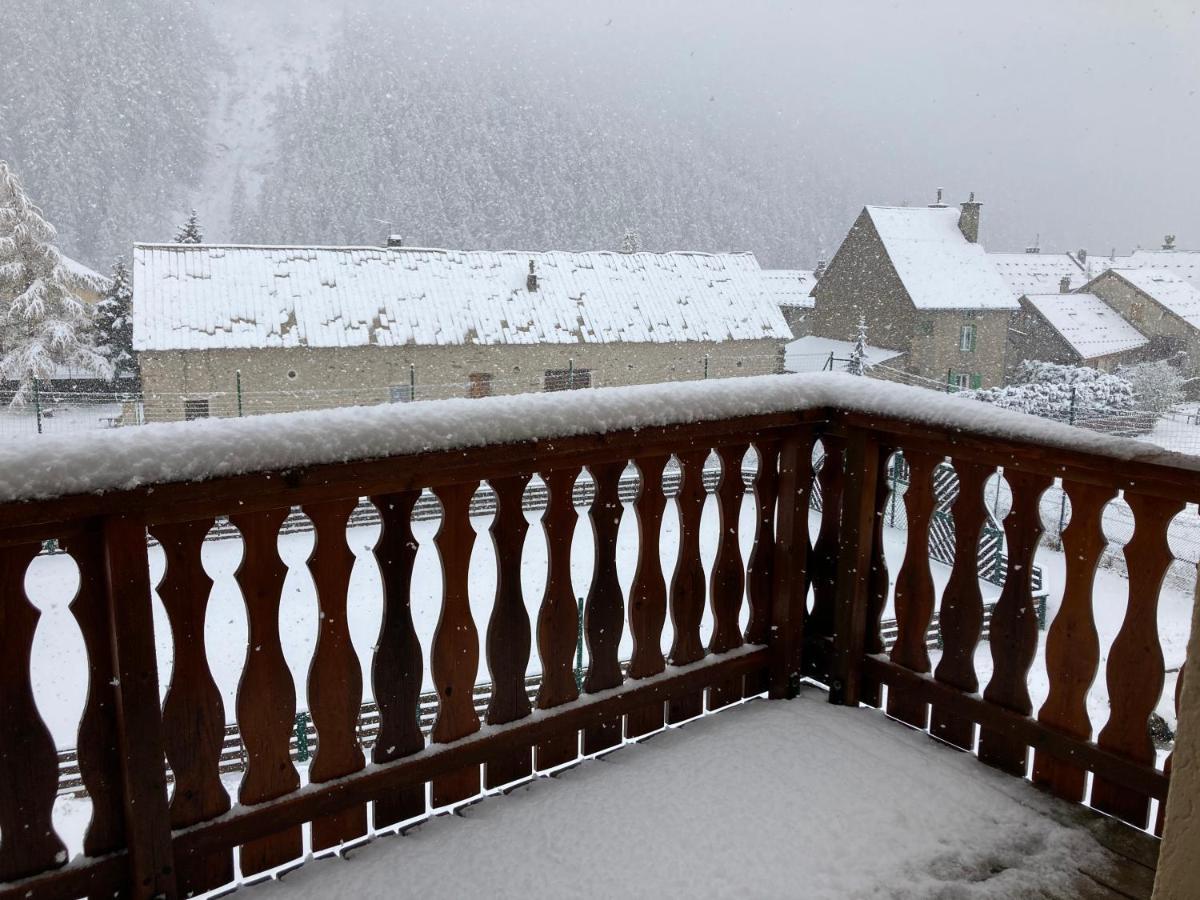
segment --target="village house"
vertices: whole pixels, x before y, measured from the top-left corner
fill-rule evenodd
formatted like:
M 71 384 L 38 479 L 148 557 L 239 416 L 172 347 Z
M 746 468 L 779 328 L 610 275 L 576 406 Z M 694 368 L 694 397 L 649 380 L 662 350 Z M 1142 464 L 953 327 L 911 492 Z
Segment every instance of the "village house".
M 1096 295 L 1148 338 L 1147 358 L 1162 359 L 1185 353 L 1185 367 L 1194 374 L 1200 371 L 1200 288 L 1170 269 L 1153 267 L 1107 268 L 1080 289 Z
M 988 252 L 988 258 L 1009 286 L 1015 298 L 1037 294 L 1050 294 L 1059 292 L 1063 279 L 1067 279 L 1069 285 L 1076 287 L 1086 280 L 1083 267 L 1077 260 L 1078 256 L 1068 253 L 1042 253 L 1038 247 L 1029 247 L 1023 252 Z M 1086 257 L 1086 251 L 1079 251 L 1080 255 Z
M 134 248 L 134 344 L 139 354 L 147 420 L 165 420 L 337 406 L 782 372 L 783 348 L 792 335 L 752 253 L 474 252 L 394 247 L 256 247 L 149 243 Z
M 812 294 L 818 275 L 815 271 L 794 269 L 769 269 L 762 272 L 764 283 L 773 296 L 783 315 L 794 337 L 799 338 L 809 334 L 811 326 L 810 319 L 815 302 Z M 824 264 L 820 264 L 817 271 L 821 271 Z
M 1013 357 L 1016 361 L 1033 360 L 1090 367 L 1109 373 L 1119 366 L 1141 361 L 1149 345 L 1149 339 L 1095 294 L 1065 291 L 1068 281 L 1064 275 L 1061 291 L 1054 293 L 1024 295 L 1020 299 L 1022 309 L 1013 327 Z
M 941 203 L 940 192 L 938 203 L 928 207 L 865 206 L 814 288 L 813 335 L 844 341 L 854 340 L 861 317 L 866 319 L 871 344 L 902 354 L 888 364 L 907 375 L 953 387 L 993 386 L 1003 382 L 1011 317 L 1020 308 L 1015 294 L 978 242 L 981 206 L 973 197 L 957 210 Z

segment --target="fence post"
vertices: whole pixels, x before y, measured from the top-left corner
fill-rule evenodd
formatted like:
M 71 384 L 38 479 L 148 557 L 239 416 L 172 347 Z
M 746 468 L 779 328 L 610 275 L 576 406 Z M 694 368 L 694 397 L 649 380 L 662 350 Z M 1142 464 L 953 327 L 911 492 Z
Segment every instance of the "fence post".
M 710 365 L 710 354 L 706 352 L 704 356 L 704 364 L 703 368 L 704 374 L 704 378 L 706 381 L 709 377 Z
M 581 597 L 577 599 L 578 607 L 578 615 L 575 678 L 577 690 L 582 692 L 584 676 L 583 667 L 583 650 L 584 650 L 583 639 L 584 599 Z
M 952 386 L 951 388 L 953 374 L 953 370 L 948 368 L 946 379 L 946 393 L 948 394 L 952 392 Z
M 569 358 L 568 362 L 567 377 L 567 390 L 573 390 L 574 384 L 573 385 L 574 377 L 574 365 L 573 358 Z
M 127 843 L 129 850 L 129 895 L 134 898 L 177 897 L 170 824 L 164 750 L 145 523 L 140 517 L 120 515 L 105 518 L 100 525 L 105 559 L 105 592 L 112 644 L 117 731 Z
M 237 409 L 238 418 L 243 416 L 243 398 L 242 379 L 240 369 L 235 372 L 236 378 L 236 387 Z
M 37 433 L 43 434 L 43 422 L 40 401 L 40 395 L 39 378 L 33 377 L 33 400 L 35 409 Z
M 416 400 L 416 395 L 415 386 L 416 382 L 415 375 L 415 365 L 410 363 L 410 396 L 409 398 L 410 402 Z
M 310 750 L 308 736 L 308 713 L 303 711 L 296 714 L 295 723 L 295 732 L 297 743 L 297 761 L 302 762 L 307 762 L 310 757 Z
M 811 494 L 813 437 L 811 433 L 797 429 L 786 435 L 779 458 L 778 504 L 772 592 L 771 625 L 768 638 L 769 654 L 769 698 L 774 699 L 790 699 L 798 694 L 802 667 L 804 611 L 808 586 L 808 508 Z
M 895 512 L 900 460 L 899 452 L 893 455 L 890 468 L 891 486 L 890 508 L 889 513 L 891 527 L 895 527 Z
M 862 663 L 864 654 L 873 538 L 880 451 L 878 441 L 864 430 L 851 432 L 846 445 L 846 474 L 843 498 L 841 529 L 837 565 L 835 620 L 829 703 L 856 707 L 859 703 Z

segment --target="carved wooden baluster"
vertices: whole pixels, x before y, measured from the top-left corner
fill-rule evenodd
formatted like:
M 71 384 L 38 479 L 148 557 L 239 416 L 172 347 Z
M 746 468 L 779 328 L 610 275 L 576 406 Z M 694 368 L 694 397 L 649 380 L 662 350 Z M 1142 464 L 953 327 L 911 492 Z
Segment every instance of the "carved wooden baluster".
M 347 617 L 347 594 L 355 558 L 347 543 L 346 530 L 350 515 L 358 505 L 357 497 L 302 506 L 314 527 L 314 545 L 307 564 L 315 585 L 320 614 L 317 641 L 308 675 L 309 710 L 318 737 L 309 772 L 310 781 L 317 784 L 360 771 L 366 764 L 357 731 L 362 699 L 362 670 L 350 638 Z M 365 803 L 312 821 L 312 846 L 316 852 L 364 835 L 368 826 Z
M 492 683 L 492 692 L 486 715 L 487 724 L 500 725 L 529 716 L 531 708 L 525 682 L 531 647 L 531 625 L 522 590 L 521 565 L 528 524 L 523 507 L 524 492 L 532 476 L 519 475 L 491 481 L 496 496 L 497 508 L 490 528 L 497 564 L 496 596 L 487 631 L 486 656 Z M 531 747 L 525 746 L 489 759 L 484 764 L 484 784 L 489 790 L 531 775 Z
M 844 486 L 844 462 L 845 440 L 831 435 L 822 435 L 821 440 L 825 453 L 817 478 L 821 493 L 822 510 L 820 528 L 810 556 L 810 581 L 813 593 L 813 608 L 805 624 L 806 636 L 815 639 L 833 636 L 836 598 L 836 580 L 841 521 L 842 497 Z
M 290 740 L 296 720 L 296 692 L 291 674 L 282 650 L 279 625 L 281 596 L 287 570 L 278 552 L 278 531 L 290 512 L 287 508 L 232 515 L 229 519 L 241 533 L 244 547 L 242 559 L 235 576 L 241 590 L 247 613 L 249 650 L 237 693 L 237 718 L 246 756 L 246 769 L 239 790 L 239 803 L 249 806 L 277 799 L 297 789 L 301 781 L 290 756 Z M 303 854 L 302 827 L 297 826 L 245 843 L 240 850 L 240 868 L 246 876 L 285 864 Z
M 165 552 L 165 570 L 157 590 L 169 620 L 173 644 L 173 667 L 163 706 L 163 732 L 166 755 L 175 777 L 170 809 L 172 828 L 185 828 L 219 816 L 230 810 L 230 801 L 220 779 L 220 758 L 225 736 L 224 707 L 205 653 L 204 621 L 213 583 L 203 568 L 201 553 L 204 541 L 215 521 L 211 518 L 183 523 L 154 525 L 149 530 Z M 178 859 L 176 875 L 178 887 L 183 894 L 203 893 L 234 880 L 232 853 L 225 851 L 199 857 Z
M 890 590 L 890 576 L 884 549 L 884 514 L 889 498 L 890 484 L 887 463 L 892 451 L 890 447 L 880 445 L 879 450 L 874 506 L 875 512 L 872 529 L 870 572 L 868 576 L 868 589 L 866 619 L 866 630 L 863 649 L 866 654 L 884 654 L 885 648 L 882 633 L 882 619 Z M 859 702 L 879 709 L 882 704 L 881 682 L 863 678 L 860 683 Z
M 422 492 L 416 490 L 370 497 L 379 514 L 382 526 L 373 552 L 380 571 L 383 594 L 383 612 L 371 672 L 373 691 L 379 715 L 379 728 L 372 750 L 372 762 L 382 765 L 423 750 L 426 742 L 419 726 L 418 708 L 423 672 L 422 649 L 414 627 L 411 608 L 411 582 L 418 546 L 411 528 L 411 513 Z M 374 828 L 383 828 L 424 814 L 427 808 L 424 784 L 416 784 L 390 791 L 374 798 Z
M 747 444 L 721 446 L 717 451 L 721 462 L 721 476 L 717 491 L 720 536 L 711 575 L 710 602 L 713 615 L 713 630 L 708 649 L 715 654 L 724 653 L 742 646 L 743 640 L 739 628 L 739 618 L 745 587 L 745 578 L 738 534 L 741 505 L 745 489 L 741 466 Z M 743 693 L 742 678 L 712 686 L 708 693 L 708 707 L 716 709 L 740 699 Z
M 935 672 L 935 679 L 968 694 L 976 693 L 979 687 L 974 658 L 983 625 L 983 603 L 978 574 L 979 543 L 987 515 L 983 488 L 994 471 L 992 467 L 955 459 L 954 466 L 958 481 L 958 492 L 952 507 L 955 537 L 954 565 L 942 596 L 940 611 L 940 624 L 943 640 L 943 653 Z M 932 704 L 930 729 L 932 736 L 971 752 L 974 748 L 975 722 L 946 707 Z
M 1093 613 L 1094 579 L 1099 560 L 1107 543 L 1100 523 L 1105 505 L 1116 496 L 1117 489 L 1064 481 L 1063 487 L 1071 503 L 1071 519 L 1062 536 L 1066 569 L 1066 580 L 1062 602 L 1047 635 L 1045 653 L 1049 687 L 1048 695 L 1038 714 L 1038 722 L 1081 740 L 1089 739 L 1093 730 L 1087 710 L 1087 694 L 1095 678 L 1099 659 L 1099 641 Z M 1085 795 L 1087 770 L 1037 750 L 1034 756 L 1033 781 L 1065 799 L 1078 803 Z
M 1036 653 L 1038 625 L 1032 587 L 1033 562 L 1043 529 L 1039 508 L 1040 498 L 1053 479 L 1047 476 L 1006 469 L 1005 475 L 1012 492 L 1012 508 L 1004 521 L 1008 558 L 1007 576 L 990 622 L 989 639 L 993 661 L 993 674 L 984 693 L 984 700 L 1026 716 L 1032 712 L 1027 685 L 1027 676 Z M 981 760 L 1018 776 L 1025 776 L 1028 748 L 1024 741 L 981 726 L 978 755 Z
M 1149 733 L 1149 718 L 1161 697 L 1164 680 L 1164 663 L 1158 628 L 1158 603 L 1163 580 L 1173 558 L 1166 532 L 1173 518 L 1185 507 L 1183 501 L 1126 492 L 1125 499 L 1134 514 L 1134 533 L 1124 549 L 1129 582 L 1128 603 L 1123 622 L 1108 655 L 1106 676 L 1111 708 L 1110 716 L 1098 739 L 1099 746 L 1139 764 L 1154 767 L 1156 752 Z M 1098 776 L 1092 781 L 1091 806 L 1118 817 L 1141 829 L 1147 826 L 1151 798 Z
M 812 463 L 814 439 L 812 428 L 794 429 L 783 441 L 779 459 L 779 504 L 770 636 L 770 698 L 783 699 L 797 696 L 802 672 L 802 655 L 808 586 L 807 572 L 811 551 L 809 543 L 809 513 L 813 479 Z
M 443 596 L 441 613 L 433 638 L 431 657 L 431 671 L 438 697 L 438 709 L 431 736 L 434 743 L 449 743 L 477 732 L 481 726 L 473 702 L 473 690 L 478 673 L 479 640 L 469 603 L 469 564 L 475 536 L 470 520 L 470 503 L 478 484 L 470 483 L 443 486 L 433 489 L 442 506 L 442 522 L 435 539 L 443 575 Z M 441 807 L 467 799 L 480 792 L 480 768 L 476 764 L 432 780 L 432 806 Z
M 929 529 L 935 502 L 932 475 L 941 458 L 923 451 L 904 451 L 910 473 L 909 484 L 904 499 L 908 525 L 905 556 L 897 577 L 894 601 L 898 633 L 891 654 L 891 661 L 916 672 L 927 673 L 931 669 L 926 639 L 935 603 L 935 596 L 929 556 Z M 924 700 L 898 685 L 888 692 L 887 713 L 918 728 L 926 728 L 928 707 Z
M 125 833 L 115 701 L 112 639 L 105 605 L 104 558 L 100 536 L 94 529 L 60 541 L 61 547 L 76 561 L 81 584 L 69 607 L 80 628 L 88 659 L 88 692 L 78 731 L 77 752 L 80 775 L 92 805 L 91 819 L 83 841 L 84 854 L 94 857 L 113 852 L 124 846 Z
M 634 506 L 638 524 L 638 559 L 630 595 L 628 614 L 633 646 L 629 678 L 640 679 L 659 674 L 665 669 L 665 660 L 661 648 L 661 636 L 666 616 L 666 587 L 661 564 L 660 535 L 665 503 L 661 476 L 670 457 L 654 456 L 635 459 L 640 479 L 640 489 Z M 638 737 L 664 727 L 665 703 L 655 703 L 626 715 L 626 735 L 630 738 Z
M 1186 660 L 1182 663 L 1177 675 L 1176 686 L 1174 694 L 1174 705 L 1176 720 L 1178 724 L 1181 701 L 1181 695 L 1187 664 Z M 1164 831 L 1166 807 L 1167 803 L 1166 799 L 1160 799 L 1158 807 L 1154 831 L 1157 836 L 1162 837 Z M 1174 748 L 1164 761 L 1163 774 L 1170 778 L 1173 766 L 1174 756 Z
M 52 812 L 58 785 L 58 763 L 55 743 L 36 706 L 30 676 L 32 644 L 40 613 L 27 598 L 24 586 L 26 570 L 41 549 L 38 543 L 0 548 L 0 682 L 4 687 L 0 694 L 0 884 L 61 867 L 67 862 L 67 850 L 52 826 Z
M 746 578 L 749 618 L 744 634 L 746 644 L 766 645 L 769 639 L 771 606 L 771 593 L 774 577 L 775 521 L 778 496 L 778 461 L 781 443 L 776 439 L 765 439 L 755 443 L 758 459 L 758 468 L 754 484 L 756 519 L 755 538 L 746 568 Z M 751 697 L 767 691 L 769 677 L 766 672 L 748 674 L 744 680 L 744 696 Z
M 703 479 L 703 469 L 710 451 L 703 449 L 680 454 L 681 480 L 676 500 L 679 524 L 679 547 L 677 560 L 670 586 L 670 613 L 673 626 L 673 641 L 669 656 L 672 666 L 684 666 L 701 660 L 706 654 L 700 631 L 706 598 L 706 586 L 700 548 L 700 531 L 703 508 L 707 494 Z M 677 723 L 703 714 L 704 692 L 700 690 L 668 700 L 668 722 Z
M 538 618 L 537 641 L 542 668 L 542 678 L 536 700 L 539 709 L 549 709 L 578 699 L 578 688 L 572 668 L 578 637 L 578 609 L 570 574 L 571 543 L 578 517 L 573 500 L 573 488 L 580 469 L 569 468 L 543 474 L 549 498 L 541 521 L 547 542 L 548 574 Z M 572 732 L 535 745 L 534 753 L 535 768 L 543 770 L 572 761 L 579 755 L 578 733 Z
M 624 679 L 618 656 L 624 621 L 624 601 L 617 571 L 617 542 L 623 507 L 619 494 L 619 482 L 627 464 L 622 462 L 589 466 L 595 486 L 595 492 L 589 515 L 594 537 L 594 569 L 584 613 L 584 632 L 590 662 L 582 685 L 585 693 L 595 693 L 621 686 Z M 583 732 L 583 753 L 597 753 L 622 743 L 620 716 L 586 728 Z

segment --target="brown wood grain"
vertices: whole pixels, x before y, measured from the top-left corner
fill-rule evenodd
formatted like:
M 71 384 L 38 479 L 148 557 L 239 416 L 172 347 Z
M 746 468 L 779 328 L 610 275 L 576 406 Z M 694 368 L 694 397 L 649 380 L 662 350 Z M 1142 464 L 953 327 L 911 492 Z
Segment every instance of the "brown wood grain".
M 1134 515 L 1134 533 L 1124 549 L 1129 585 L 1125 618 L 1108 654 L 1106 675 L 1110 704 L 1110 716 L 1097 741 L 1100 746 L 1140 764 L 1154 766 L 1157 754 L 1149 733 L 1149 718 L 1160 700 L 1164 681 L 1164 661 L 1158 626 L 1158 606 L 1163 580 L 1174 557 L 1167 540 L 1167 530 L 1174 517 L 1183 509 L 1185 503 L 1128 492 L 1124 496 Z M 1144 829 L 1149 822 L 1150 798 L 1097 775 L 1093 781 L 1090 803 L 1095 808 Z
M 586 694 L 620 687 L 624 678 L 619 659 L 619 647 L 624 625 L 625 605 L 617 567 L 618 534 L 624 508 L 619 495 L 619 481 L 627 465 L 625 461 L 593 465 L 588 468 L 596 488 L 588 516 L 593 532 L 594 560 L 592 580 L 586 600 L 584 614 L 584 633 L 589 662 L 582 686 Z M 619 745 L 622 739 L 622 720 L 616 717 L 590 726 L 583 731 L 583 753 L 594 754 Z
M 716 493 L 719 535 L 716 554 L 710 576 L 710 604 L 713 620 L 713 629 L 708 650 L 715 654 L 724 653 L 744 645 L 739 620 L 745 589 L 745 573 L 739 541 L 739 520 L 745 489 L 742 471 L 742 461 L 748 448 L 745 443 L 720 446 L 717 451 L 721 466 L 721 474 Z M 744 687 L 741 681 L 713 685 L 708 692 L 707 704 L 709 709 L 717 709 L 742 698 Z
M 486 657 L 492 683 L 492 691 L 486 715 L 487 724 L 505 724 L 528 716 L 532 712 L 525 681 L 531 650 L 531 625 L 522 589 L 521 565 L 528 524 L 523 507 L 523 498 L 531 476 L 526 474 L 492 481 L 491 486 L 496 494 L 497 508 L 490 530 L 497 562 L 496 595 L 487 630 Z M 484 786 L 490 789 L 530 776 L 532 772 L 531 747 L 522 747 L 508 755 L 487 760 L 484 765 Z
M 929 556 L 929 529 L 935 502 L 932 477 L 940 458 L 930 454 L 905 448 L 905 456 L 909 469 L 909 482 L 904 498 L 907 521 L 907 536 L 905 556 L 896 580 L 894 602 L 898 633 L 891 654 L 891 661 L 915 672 L 928 673 L 931 666 L 926 641 L 926 635 L 935 605 L 935 596 Z M 928 708 L 922 698 L 909 694 L 902 687 L 888 692 L 887 713 L 918 728 L 926 728 Z
M 747 598 L 749 615 L 744 635 L 746 643 L 765 645 L 769 639 L 771 612 L 771 592 L 774 580 L 775 528 L 779 484 L 778 465 L 780 441 L 775 439 L 757 441 L 755 447 L 758 458 L 758 465 L 754 483 L 754 498 L 756 518 L 754 541 L 746 567 Z M 744 686 L 744 695 L 749 697 L 764 693 L 768 687 L 768 679 L 764 677 L 756 680 L 747 680 Z
M 579 698 L 573 667 L 578 635 L 578 608 L 570 573 L 572 540 L 578 517 L 573 500 L 573 489 L 580 470 L 576 468 L 555 469 L 542 475 L 549 494 L 542 521 L 547 547 L 548 573 L 537 622 L 537 641 L 542 677 L 536 699 L 538 709 L 550 709 Z M 534 746 L 535 769 L 544 770 L 573 761 L 579 754 L 578 735 L 566 734 Z
M 707 652 L 701 637 L 701 628 L 707 593 L 700 548 L 700 527 L 707 494 L 703 479 L 703 470 L 710 451 L 705 448 L 679 454 L 681 479 L 676 501 L 679 530 L 679 549 L 670 586 L 670 612 L 673 634 L 672 646 L 669 652 L 670 663 L 675 666 L 687 665 L 701 660 Z M 704 710 L 704 692 L 695 692 L 672 700 L 668 703 L 667 722 L 674 724 L 702 714 Z
M 278 534 L 290 510 L 285 508 L 233 515 L 229 519 L 242 535 L 243 557 L 235 575 L 246 607 L 249 649 L 237 692 L 236 713 L 247 762 L 237 798 L 242 805 L 254 805 L 278 799 L 294 791 L 300 786 L 300 777 L 291 759 L 289 743 L 295 725 L 296 695 L 293 679 L 282 650 L 279 622 L 282 591 L 287 571 L 278 551 Z M 243 875 L 251 875 L 285 864 L 303 854 L 303 836 L 300 826 L 260 836 L 240 847 L 239 860 Z
M 1014 505 L 1004 520 L 1008 559 L 1007 575 L 990 622 L 989 641 L 993 662 L 993 673 L 983 695 L 986 701 L 1027 717 L 1032 709 L 1026 680 L 1037 649 L 1038 622 L 1032 587 L 1032 575 L 1035 555 L 1043 530 L 1039 506 L 1041 496 L 1051 483 L 1049 476 L 1006 469 L 1004 475 L 1011 488 Z M 985 762 L 1017 776 L 1025 776 L 1029 744 L 1019 739 L 981 726 L 979 737 L 978 757 Z
M 812 609 L 805 626 L 809 639 L 833 636 L 836 596 L 837 561 L 841 527 L 841 501 L 845 483 L 844 466 L 845 439 L 836 435 L 822 434 L 821 441 L 825 454 L 817 475 L 817 481 L 820 488 L 822 509 L 818 536 L 813 544 L 810 565 L 810 580 L 813 596 Z
M 383 613 L 371 671 L 373 693 L 379 714 L 379 727 L 372 750 L 372 762 L 378 764 L 390 762 L 424 749 L 425 740 L 419 724 L 418 707 L 423 677 L 423 653 L 413 622 L 411 606 L 411 582 L 418 546 L 411 527 L 411 514 L 421 492 L 411 491 L 398 494 L 380 495 L 369 498 L 380 514 L 381 528 L 373 553 L 380 571 L 383 594 Z M 426 813 L 426 792 L 423 784 L 375 797 L 373 809 L 373 827 L 379 830 Z
M 1038 720 L 1046 726 L 1080 739 L 1089 739 L 1093 731 L 1087 709 L 1087 695 L 1095 678 L 1099 659 L 1099 642 L 1093 611 L 1094 580 L 1097 566 L 1107 543 L 1100 523 L 1104 508 L 1116 495 L 1116 489 L 1084 484 L 1067 480 L 1062 484 L 1071 504 L 1071 519 L 1062 536 L 1066 570 L 1063 599 L 1048 632 L 1045 647 L 1045 656 L 1049 687 L 1048 695 L 1038 714 Z M 1087 773 L 1084 768 L 1063 762 L 1046 753 L 1035 753 L 1032 777 L 1034 783 L 1071 802 L 1081 801 L 1085 797 Z
M 942 596 L 939 619 L 943 642 L 943 652 L 935 672 L 936 680 L 969 694 L 977 692 L 979 685 L 974 659 L 982 631 L 984 612 L 978 572 L 979 545 L 987 514 L 984 492 L 986 482 L 994 472 L 993 468 L 955 459 L 954 468 L 958 482 L 958 492 L 952 506 L 955 537 L 954 564 Z M 968 751 L 974 751 L 975 722 L 960 717 L 940 705 L 931 708 L 930 731 L 936 738 Z
M 628 605 L 629 625 L 633 646 L 628 676 L 638 680 L 658 674 L 666 668 L 661 646 L 661 637 L 666 617 L 666 588 L 661 561 L 660 539 L 665 500 L 662 483 L 662 476 L 669 456 L 638 457 L 635 461 L 641 485 L 634 505 L 638 526 L 638 557 Z M 626 718 L 626 737 L 635 738 L 664 727 L 665 709 L 661 702 L 645 709 L 630 713 Z
M 41 549 L 37 543 L 0 549 L 0 685 L 4 685 L 0 695 L 0 882 L 16 880 L 61 867 L 67 862 L 67 851 L 52 824 L 52 812 L 57 791 L 58 767 L 54 741 L 37 708 L 30 676 L 33 640 L 40 614 L 25 595 L 25 571 Z
M 318 784 L 360 771 L 366 763 L 356 728 L 362 701 L 362 668 L 352 644 L 348 624 L 348 589 L 355 558 L 347 543 L 346 530 L 349 518 L 359 502 L 357 496 L 345 499 L 305 505 L 301 509 L 314 525 L 314 545 L 306 564 L 314 582 L 319 612 L 317 640 L 308 674 L 308 707 L 317 735 L 317 744 L 309 769 L 309 780 Z M 367 807 L 363 803 L 312 823 L 313 850 L 326 849 L 367 834 Z
M 874 507 L 875 513 L 871 528 L 870 567 L 868 579 L 865 632 L 863 644 L 864 652 L 871 654 L 880 654 L 886 652 L 882 635 L 882 618 L 891 590 L 890 573 L 885 556 L 884 537 L 885 513 L 889 502 L 891 487 L 888 464 L 893 452 L 891 447 L 881 444 L 878 448 L 878 459 Z M 882 707 L 882 692 L 880 683 L 860 674 L 859 702 L 875 708 Z
M 83 636 L 87 657 L 88 685 L 87 696 L 79 727 L 77 746 L 80 775 L 92 805 L 92 814 L 83 842 L 84 853 L 93 858 L 124 848 L 123 802 L 116 716 L 112 641 L 105 602 L 105 567 L 103 547 L 99 531 L 93 528 L 61 542 L 62 547 L 74 560 L 79 570 L 80 584 L 70 608 Z
M 432 743 L 448 743 L 478 731 L 480 723 L 473 704 L 473 689 L 477 678 L 479 661 L 479 640 L 469 601 L 469 570 L 471 553 L 476 535 L 470 521 L 470 502 L 478 485 L 474 482 L 436 487 L 434 491 L 443 508 L 441 526 L 434 539 L 442 569 L 443 593 L 441 612 L 434 634 L 431 653 L 431 671 L 438 698 L 438 709 L 431 734 Z M 432 782 L 431 803 L 436 808 L 465 800 L 480 792 L 480 767 L 476 764 L 442 776 Z
M 770 637 L 769 696 L 773 699 L 788 699 L 797 695 L 804 665 L 803 652 L 808 587 L 809 543 L 809 508 L 813 478 L 812 465 L 814 438 L 811 429 L 795 429 L 783 439 L 779 461 L 779 494 Z
M 232 805 L 220 778 L 219 766 L 225 735 L 225 710 L 206 655 L 204 625 L 213 582 L 204 569 L 201 556 L 205 538 L 215 522 L 210 518 L 187 523 L 158 524 L 149 530 L 164 551 L 165 570 L 156 590 L 167 614 L 172 636 L 173 660 L 172 673 L 163 702 L 162 720 L 166 756 L 175 778 L 169 811 L 173 828 L 188 827 L 226 813 Z M 234 880 L 233 854 L 227 853 L 177 861 L 176 879 L 179 890 L 186 895 L 204 893 Z

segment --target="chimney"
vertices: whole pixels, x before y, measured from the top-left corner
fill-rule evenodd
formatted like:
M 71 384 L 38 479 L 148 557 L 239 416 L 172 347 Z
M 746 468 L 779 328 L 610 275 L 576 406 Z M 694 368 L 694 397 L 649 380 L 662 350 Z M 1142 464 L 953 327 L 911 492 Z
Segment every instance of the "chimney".
M 529 273 L 527 276 L 526 284 L 528 292 L 536 292 L 538 289 L 538 278 L 535 271 L 535 261 L 531 259 L 529 262 Z
M 391 248 L 398 248 L 403 247 L 403 236 L 399 234 L 388 234 L 386 242 L 386 247 Z
M 1070 275 L 1064 275 L 1060 280 L 1060 293 L 1065 294 L 1070 292 L 1071 280 Z
M 1176 236 L 1173 234 L 1168 234 L 1164 236 L 1164 241 L 1162 245 L 1162 250 L 1170 251 L 1175 249 L 1175 244 Z
M 971 243 L 978 243 L 981 203 L 976 201 L 972 191 L 968 201 L 961 204 L 961 211 L 958 225 L 961 232 L 967 241 Z
M 813 272 L 814 281 L 820 279 L 824 274 L 827 264 L 826 260 L 824 258 L 820 258 L 817 263 L 816 267 Z
M 1086 264 L 1088 253 L 1086 249 L 1081 248 L 1077 252 L 1077 259 L 1078 263 L 1082 266 Z
M 946 208 L 947 205 L 943 202 L 943 189 L 940 187 L 936 189 L 936 201 L 934 204 L 930 204 L 930 208 Z

